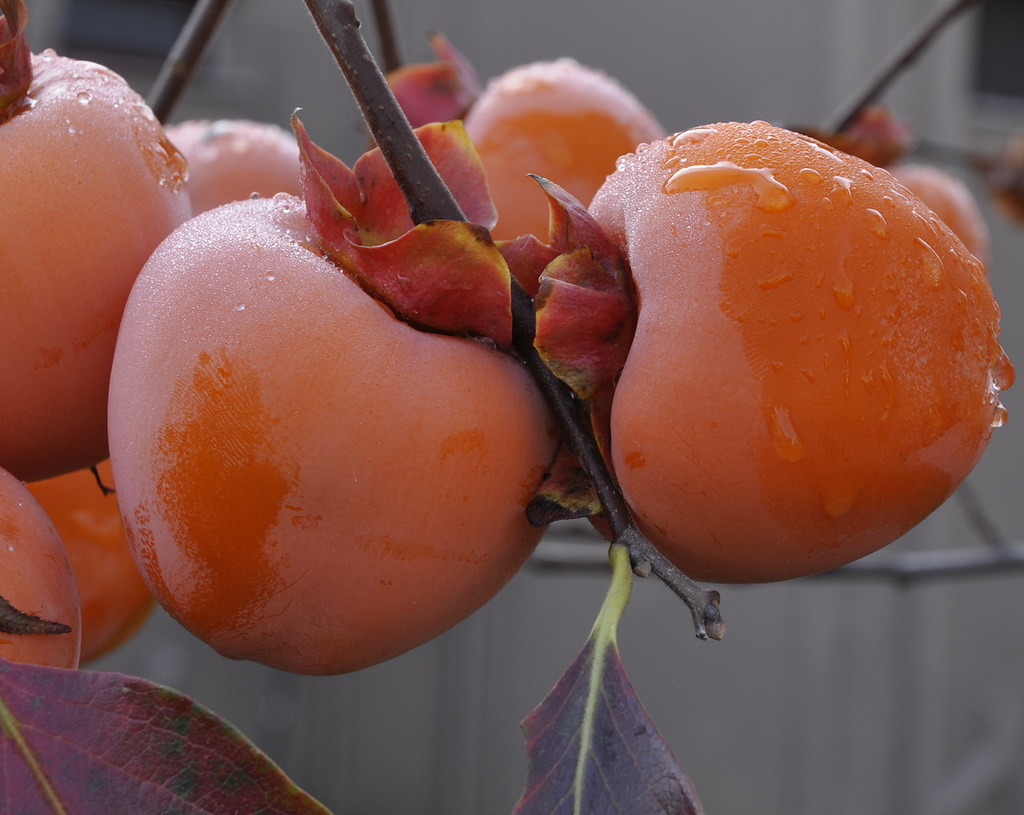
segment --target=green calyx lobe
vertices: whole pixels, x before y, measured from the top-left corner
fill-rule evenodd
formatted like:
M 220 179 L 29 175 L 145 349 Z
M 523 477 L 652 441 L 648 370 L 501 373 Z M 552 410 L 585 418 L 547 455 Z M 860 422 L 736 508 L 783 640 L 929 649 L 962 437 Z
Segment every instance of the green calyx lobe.
M 512 343 L 511 272 L 489 233 L 497 218 L 486 184 L 482 165 L 460 122 L 432 123 L 415 130 L 426 152 L 467 216 L 467 221 L 436 220 L 413 225 L 405 200 L 379 149 L 372 149 L 359 158 L 352 168 L 314 143 L 296 115 L 291 121 L 300 149 L 300 181 L 308 215 L 326 255 L 371 294 L 416 328 L 432 332 L 489 338 L 504 349 Z
M 23 0 L 0 0 L 0 9 L 3 13 L 0 23 L 0 121 L 7 119 L 17 111 L 17 102 L 25 96 L 32 82 L 31 54 L 25 33 L 27 18 L 27 10 Z

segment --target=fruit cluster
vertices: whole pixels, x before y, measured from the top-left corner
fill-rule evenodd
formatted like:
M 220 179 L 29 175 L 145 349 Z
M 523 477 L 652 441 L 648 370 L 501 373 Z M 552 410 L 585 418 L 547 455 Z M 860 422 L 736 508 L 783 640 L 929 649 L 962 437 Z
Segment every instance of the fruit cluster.
M 780 580 L 830 569 L 890 543 L 936 508 L 970 472 L 1005 414 L 998 393 L 1012 384 L 1013 370 L 998 342 L 999 314 L 981 262 L 985 244 L 970 243 L 888 171 L 810 137 L 761 122 L 714 124 L 668 134 L 633 96 L 607 77 L 567 60 L 521 67 L 480 89 L 447 43 L 439 53 L 457 96 L 423 100 L 423 75 L 393 75 L 397 96 L 423 120 L 416 133 L 469 220 L 415 223 L 380 151 L 371 150 L 350 167 L 317 146 L 296 119 L 293 137 L 252 123 L 190 123 L 164 129 L 125 82 L 102 67 L 26 50 L 21 0 L 4 0 L 0 102 L 0 187 L 10 215 L 0 222 L 0 373 L 6 394 L 0 412 L 0 528 L 12 558 L 0 558 L 3 597 L 27 616 L 8 627 L 65 621 L 73 633 L 13 635 L 0 654 L 72 665 L 112 647 L 137 626 L 153 596 L 179 621 L 223 654 L 304 673 L 348 672 L 385 660 L 432 638 L 482 606 L 524 564 L 543 533 L 525 511 L 568 453 L 545 400 L 513 346 L 512 290 L 520 285 L 537 299 L 537 348 L 586 406 L 609 467 L 642 531 L 682 572 L 714 582 Z M 121 554 L 72 557 L 78 589 L 63 551 L 81 535 L 60 521 L 58 504 L 80 503 L 55 483 L 110 456 L 119 509 L 88 478 L 75 488 L 101 504 L 83 536 Z M 145 590 L 118 592 L 124 606 L 89 611 L 100 571 L 140 579 Z M 18 648 L 21 638 L 60 644 L 58 656 Z M 26 581 L 30 560 L 47 574 Z M 50 523 L 22 483 L 53 513 Z

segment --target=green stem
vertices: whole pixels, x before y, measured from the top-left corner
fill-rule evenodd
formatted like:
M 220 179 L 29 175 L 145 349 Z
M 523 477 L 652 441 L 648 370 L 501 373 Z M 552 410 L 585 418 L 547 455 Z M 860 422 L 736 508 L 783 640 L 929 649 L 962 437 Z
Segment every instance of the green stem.
M 592 645 L 586 702 L 580 734 L 580 746 L 575 774 L 573 811 L 574 815 L 583 815 L 583 794 L 585 773 L 589 758 L 589 745 L 593 744 L 593 729 L 597 703 L 601 696 L 602 676 L 609 652 L 617 648 L 617 631 L 632 591 L 633 573 L 629 550 L 623 544 L 612 544 L 609 550 L 609 560 L 613 570 L 610 585 L 595 622 L 590 638 Z

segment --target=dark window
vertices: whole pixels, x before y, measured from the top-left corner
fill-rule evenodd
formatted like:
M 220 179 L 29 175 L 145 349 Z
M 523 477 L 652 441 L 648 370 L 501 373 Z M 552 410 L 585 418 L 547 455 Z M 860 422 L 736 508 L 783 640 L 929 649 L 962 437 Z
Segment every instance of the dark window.
M 975 87 L 980 93 L 1024 99 L 1024 2 L 1020 0 L 985 0 L 979 10 L 979 17 Z
M 71 0 L 65 21 L 63 36 L 63 51 L 70 56 L 84 56 L 115 54 L 162 61 L 171 48 L 197 0 Z

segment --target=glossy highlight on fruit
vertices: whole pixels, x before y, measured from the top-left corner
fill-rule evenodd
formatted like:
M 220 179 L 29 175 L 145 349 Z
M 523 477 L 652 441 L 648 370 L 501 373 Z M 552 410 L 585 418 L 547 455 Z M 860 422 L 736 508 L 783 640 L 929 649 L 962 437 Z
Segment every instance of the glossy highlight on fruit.
M 79 663 L 81 637 L 79 597 L 70 562 L 57 531 L 43 509 L 22 482 L 4 470 L 0 470 L 0 595 L 17 610 L 49 622 L 70 626 L 69 633 L 12 634 L 0 632 L 0 657 L 10 660 L 54 667 L 75 668 Z
M 978 462 L 993 429 L 1006 419 L 998 395 L 1013 382 L 1013 369 L 998 343 L 999 312 L 981 264 L 945 224 L 887 172 L 809 138 L 761 122 L 712 124 L 676 134 L 623 158 L 593 201 L 592 214 L 625 250 L 640 298 L 637 332 L 615 393 L 612 411 L 612 460 L 617 477 L 646 534 L 688 575 L 715 582 L 765 582 L 820 572 L 860 557 L 896 539 L 942 503 Z
M 614 168 L 615 160 L 638 145 L 665 136 L 665 130 L 635 96 L 607 75 L 568 58 L 519 66 L 490 81 L 465 118 L 465 127 L 486 168 L 489 187 L 500 216 L 493 232 L 495 239 L 510 239 L 530 233 L 542 239 L 547 236 L 548 210 L 543 194 L 529 173 L 552 180 L 586 205 L 606 177 Z
M 68 553 L 78 587 L 81 609 L 81 663 L 88 663 L 112 651 L 135 633 L 150 615 L 155 603 L 137 568 L 127 544 L 115 494 L 103 491 L 114 487 L 109 460 L 97 465 L 96 474 L 89 470 L 76 471 L 26 485 L 53 523 Z
M 223 120 L 192 120 L 170 125 L 166 128 L 167 136 L 186 158 L 188 165 L 187 187 L 195 214 L 235 200 L 242 200 L 254 194 L 270 197 L 280 192 L 299 194 L 299 170 L 298 147 L 292 134 L 274 124 L 245 120 Z
M 185 163 L 143 101 L 120 76 L 97 64 L 68 59 L 48 51 L 32 57 L 33 79 L 25 95 L 15 102 L 0 127 L 0 197 L 4 204 L 0 227 L 0 390 L 0 465 L 26 481 L 45 478 L 91 465 L 106 458 L 106 399 L 109 370 L 121 312 L 135 277 L 158 242 L 192 214 L 185 186 Z
M 157 600 L 180 622 L 223 654 L 302 673 L 327 674 L 356 670 L 395 656 L 439 634 L 483 605 L 521 567 L 542 534 L 527 524 L 524 511 L 554 454 L 557 436 L 546 406 L 519 362 L 484 343 L 419 331 L 404 324 L 319 253 L 301 199 L 280 195 L 229 204 L 197 216 L 163 242 L 138 278 L 124 317 L 113 367 L 110 408 L 111 459 L 130 545 Z

